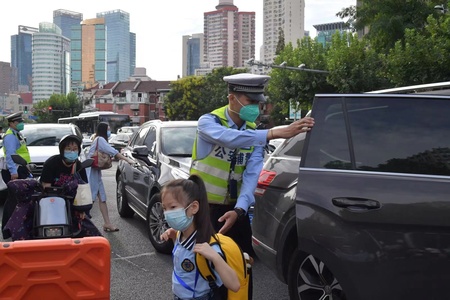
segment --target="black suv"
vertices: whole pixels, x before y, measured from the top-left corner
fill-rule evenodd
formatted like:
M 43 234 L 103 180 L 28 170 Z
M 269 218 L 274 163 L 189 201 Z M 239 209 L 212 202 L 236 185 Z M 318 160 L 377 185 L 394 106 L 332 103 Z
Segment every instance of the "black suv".
M 133 136 L 127 146 L 122 150 L 122 154 L 135 160 L 137 164 L 133 166 L 121 160 L 118 165 L 116 174 L 117 188 L 117 206 L 120 217 L 131 218 L 136 213 L 148 223 L 150 241 L 156 250 L 163 253 L 170 253 L 173 247 L 172 241 L 166 242 L 160 239 L 160 235 L 168 228 L 161 205 L 159 193 L 163 185 L 168 181 L 179 178 L 188 178 L 192 152 L 192 148 L 196 134 L 197 121 L 166 121 L 152 120 L 141 125 L 139 129 Z
M 365 299 L 450 299 L 447 283 L 450 273 L 450 169 L 450 98 L 445 96 L 421 95 L 362 94 L 358 95 L 316 95 L 311 116 L 315 118 L 315 126 L 306 136 L 301 157 L 297 188 L 291 191 L 277 203 L 256 202 L 253 222 L 254 246 L 257 254 L 270 252 L 280 266 L 274 269 L 288 284 L 291 299 Z M 292 219 L 291 212 L 295 212 L 295 226 L 290 226 L 291 230 L 278 232 L 283 243 L 269 244 L 265 238 L 274 229 L 264 230 L 258 224 L 263 221 L 268 229 L 271 220 L 262 218 L 278 218 L 280 225 L 276 228 L 286 228 L 287 221 Z M 295 210 L 288 210 L 280 203 L 292 201 L 295 197 Z

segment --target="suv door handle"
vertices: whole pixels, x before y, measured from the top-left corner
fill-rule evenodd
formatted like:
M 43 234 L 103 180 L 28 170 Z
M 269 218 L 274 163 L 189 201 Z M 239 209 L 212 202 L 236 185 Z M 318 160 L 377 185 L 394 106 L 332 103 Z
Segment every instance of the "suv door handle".
M 338 198 L 334 198 L 333 197 L 332 202 L 335 206 L 345 208 L 353 208 L 366 209 L 368 210 L 373 209 L 377 209 L 381 207 L 381 205 L 378 201 L 369 199 L 350 197 L 340 197 Z

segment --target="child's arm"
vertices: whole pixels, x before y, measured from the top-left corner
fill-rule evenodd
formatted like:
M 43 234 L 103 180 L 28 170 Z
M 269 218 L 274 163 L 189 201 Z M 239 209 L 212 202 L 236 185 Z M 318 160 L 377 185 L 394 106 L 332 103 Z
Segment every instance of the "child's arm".
M 219 275 L 222 281 L 226 287 L 236 293 L 240 288 L 240 283 L 238 277 L 236 273 L 224 260 L 219 253 L 214 250 L 207 242 L 200 244 L 196 244 L 194 248 L 194 252 L 202 255 L 208 260 L 214 264 L 215 269 Z
M 175 243 L 177 232 L 175 229 L 171 228 L 168 228 L 162 235 L 161 233 L 160 239 L 164 240 L 165 241 L 169 240 L 169 238 L 173 240 Z

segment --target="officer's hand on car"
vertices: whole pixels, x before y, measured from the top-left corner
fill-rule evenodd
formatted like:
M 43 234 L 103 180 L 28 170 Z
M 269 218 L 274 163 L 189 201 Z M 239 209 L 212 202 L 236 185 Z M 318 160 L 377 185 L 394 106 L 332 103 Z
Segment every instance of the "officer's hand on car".
M 290 138 L 300 133 L 310 131 L 311 129 L 314 125 L 314 119 L 310 117 L 306 117 L 292 123 L 288 126 L 280 128 L 273 128 L 268 131 L 267 139 L 269 140 L 277 138 Z
M 238 218 L 238 217 L 237 213 L 233 210 L 227 212 L 217 220 L 220 222 L 225 222 L 225 223 L 221 228 L 219 231 L 219 233 L 224 234 L 232 227 Z

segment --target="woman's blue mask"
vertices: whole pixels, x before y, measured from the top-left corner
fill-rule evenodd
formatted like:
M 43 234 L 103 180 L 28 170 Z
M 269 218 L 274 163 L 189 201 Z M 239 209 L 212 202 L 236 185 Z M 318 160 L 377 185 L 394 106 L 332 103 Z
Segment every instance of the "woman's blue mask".
M 64 151 L 64 157 L 67 161 L 72 162 L 74 162 L 77 158 L 78 160 L 78 152 L 76 151 Z
M 193 216 L 189 217 L 186 214 L 186 209 L 191 205 L 189 205 L 185 208 L 180 208 L 172 210 L 166 211 L 164 213 L 165 218 L 169 226 L 174 229 L 179 231 L 183 231 L 187 229 L 191 224 L 193 220 Z
M 111 131 L 107 131 L 107 137 L 109 138 L 111 135 Z

